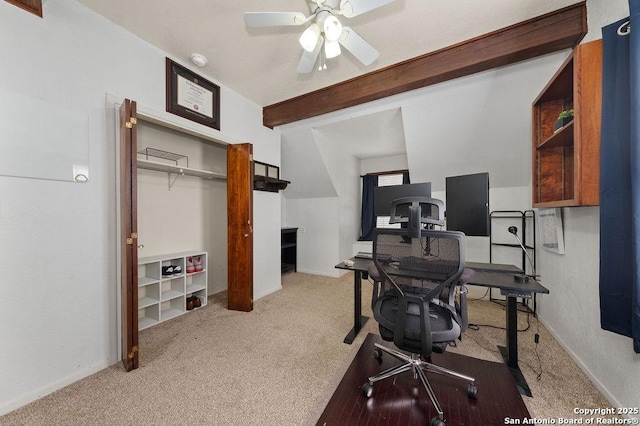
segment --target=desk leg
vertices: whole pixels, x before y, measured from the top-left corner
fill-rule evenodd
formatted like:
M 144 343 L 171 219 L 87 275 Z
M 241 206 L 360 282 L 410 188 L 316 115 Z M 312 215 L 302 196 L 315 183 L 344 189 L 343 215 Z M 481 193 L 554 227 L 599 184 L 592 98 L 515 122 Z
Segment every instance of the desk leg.
M 499 347 L 503 357 L 515 381 L 520 394 L 531 397 L 532 395 L 527 383 L 519 367 L 518 362 L 517 310 L 517 298 L 509 296 L 506 301 L 506 347 Z
M 518 363 L 518 345 L 517 326 L 518 328 L 517 319 L 517 298 L 513 297 L 508 297 L 506 303 L 507 304 L 506 323 L 507 332 L 506 339 L 507 337 L 506 345 L 507 357 L 506 361 L 508 366 L 511 368 L 519 368 Z
M 361 287 L 362 273 L 359 271 L 354 271 L 354 326 L 347 335 L 344 340 L 344 343 L 352 344 L 357 334 L 367 321 L 368 317 L 361 315 Z

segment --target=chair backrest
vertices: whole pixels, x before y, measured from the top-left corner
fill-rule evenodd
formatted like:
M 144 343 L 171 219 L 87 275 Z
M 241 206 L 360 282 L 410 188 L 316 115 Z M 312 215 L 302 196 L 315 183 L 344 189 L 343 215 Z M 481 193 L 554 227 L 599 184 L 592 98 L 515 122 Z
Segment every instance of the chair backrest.
M 452 297 L 456 286 L 459 282 L 464 270 L 464 234 L 456 231 L 420 230 L 417 236 L 411 235 L 412 231 L 404 229 L 379 229 L 374 230 L 373 261 L 378 272 L 373 294 L 375 300 L 374 316 L 380 327 L 381 336 L 386 340 L 392 339 L 397 348 L 418 353 L 425 357 L 430 356 L 432 350 L 443 351 L 449 343 L 460 336 L 462 323 Z M 431 317 L 432 305 L 434 310 L 439 312 L 435 317 L 436 325 Z M 446 320 L 442 316 L 449 317 L 451 321 Z
M 373 252 L 373 260 L 380 274 L 381 281 L 388 281 L 398 291 L 402 294 L 406 292 L 423 295 L 427 300 L 438 298 L 443 289 L 456 285 L 464 269 L 464 234 L 456 231 L 428 230 L 421 230 L 418 237 L 407 238 L 407 230 L 401 229 L 385 229 L 379 228 L 374 231 Z
M 426 197 L 404 197 L 392 201 L 391 205 L 390 218 L 389 223 L 402 223 L 412 221 L 411 214 L 412 210 L 419 206 L 417 221 L 423 223 L 444 226 L 445 222 L 444 213 L 444 203 L 438 199 Z
M 434 225 L 444 226 L 445 222 L 444 217 L 444 205 L 442 201 L 437 199 L 425 197 L 406 197 L 393 200 L 391 204 L 390 219 L 389 224 L 399 223 L 408 224 L 402 228 L 407 230 L 407 237 L 417 238 L 426 223 L 426 229 L 433 229 Z

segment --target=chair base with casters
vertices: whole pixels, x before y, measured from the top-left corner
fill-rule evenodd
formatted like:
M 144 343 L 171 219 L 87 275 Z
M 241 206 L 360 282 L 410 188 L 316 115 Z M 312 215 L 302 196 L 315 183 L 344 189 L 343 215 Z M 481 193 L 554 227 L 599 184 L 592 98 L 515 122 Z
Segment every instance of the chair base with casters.
M 385 352 L 402 361 L 402 364 L 392 367 L 374 376 L 368 378 L 369 381 L 362 386 L 362 391 L 365 397 L 370 398 L 374 393 L 374 383 L 394 376 L 407 371 L 411 371 L 416 379 L 420 380 L 432 403 L 438 415 L 431 419 L 430 426 L 444 425 L 444 413 L 426 376 L 425 371 L 457 378 L 467 381 L 467 395 L 471 398 L 476 399 L 477 395 L 477 389 L 474 378 L 459 373 L 436 365 L 425 361 L 421 360 L 419 354 L 413 353 L 409 355 L 394 349 L 375 343 L 374 356 L 378 360 L 382 360 L 382 353 Z

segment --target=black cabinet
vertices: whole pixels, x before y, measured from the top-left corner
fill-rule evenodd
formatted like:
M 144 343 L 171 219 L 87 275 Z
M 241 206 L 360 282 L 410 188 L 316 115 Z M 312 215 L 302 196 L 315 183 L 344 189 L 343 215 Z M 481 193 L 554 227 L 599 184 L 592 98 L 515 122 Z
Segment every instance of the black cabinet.
M 297 228 L 281 228 L 281 272 L 284 273 L 292 270 L 297 273 Z

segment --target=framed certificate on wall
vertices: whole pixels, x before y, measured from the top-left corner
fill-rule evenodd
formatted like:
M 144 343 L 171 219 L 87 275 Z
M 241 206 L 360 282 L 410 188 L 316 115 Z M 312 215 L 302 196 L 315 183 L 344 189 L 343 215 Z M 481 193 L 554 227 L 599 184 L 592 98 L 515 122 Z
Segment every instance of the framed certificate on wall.
M 220 130 L 220 87 L 166 57 L 166 111 L 207 126 Z

